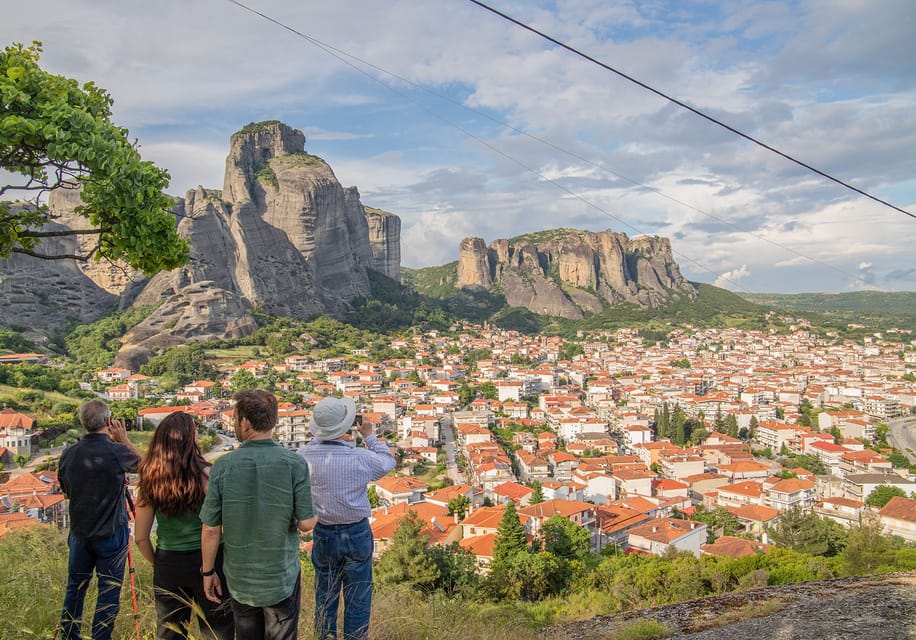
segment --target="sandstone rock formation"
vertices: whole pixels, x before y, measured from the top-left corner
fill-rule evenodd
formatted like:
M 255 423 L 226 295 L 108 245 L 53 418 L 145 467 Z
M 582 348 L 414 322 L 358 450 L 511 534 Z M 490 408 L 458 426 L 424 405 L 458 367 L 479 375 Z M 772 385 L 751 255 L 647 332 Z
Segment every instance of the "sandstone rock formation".
M 99 285 L 83 271 L 83 263 L 67 260 L 45 260 L 21 254 L 12 254 L 8 259 L 0 260 L 0 303 L 4 310 L 4 324 L 20 326 L 39 333 L 63 326 L 72 320 L 81 323 L 93 322 L 118 305 L 118 297 Z M 72 237 L 46 238 L 41 245 L 41 251 L 59 254 L 73 254 L 81 250 L 76 239 Z M 68 227 L 53 222 L 44 228 L 48 231 L 62 231 Z
M 369 240 L 372 257 L 370 267 L 396 281 L 400 283 L 400 236 L 401 222 L 399 216 L 374 208 L 363 206 L 369 229 Z
M 480 238 L 464 238 L 459 246 L 459 260 L 457 270 L 457 286 L 461 288 L 468 287 L 478 287 L 489 289 L 492 285 L 491 265 L 484 240 Z
M 255 306 L 270 314 L 301 318 L 324 314 L 340 317 L 348 310 L 351 299 L 370 295 L 367 268 L 374 268 L 391 277 L 399 277 L 400 245 L 400 221 L 396 216 L 376 211 L 366 214 L 355 188 L 343 188 L 325 161 L 305 153 L 303 133 L 276 121 L 249 126 L 232 136 L 222 192 L 197 188 L 177 204 L 180 234 L 190 240 L 192 258 L 186 267 L 154 276 L 133 301 L 137 304 L 161 304 L 149 317 L 127 334 L 119 362 L 143 360 L 154 350 L 193 339 L 234 338 L 251 333 L 256 327 L 248 310 Z
M 138 283 L 146 281 L 146 277 L 139 271 L 133 269 L 123 261 L 91 260 L 86 262 L 76 262 L 76 266 L 99 287 L 116 296 L 120 296 L 130 287 Z M 48 202 L 49 208 L 59 224 L 71 228 L 86 228 L 86 220 L 75 214 L 75 209 L 81 203 L 80 194 L 82 189 L 58 189 L 51 191 Z M 94 246 L 97 237 L 92 235 L 75 236 L 75 245 L 79 254 L 87 254 Z
M 510 306 L 521 306 L 539 314 L 554 315 L 570 319 L 580 319 L 586 313 L 599 313 L 605 306 L 626 302 L 649 308 L 659 307 L 675 296 L 695 297 L 696 289 L 681 275 L 667 239 L 658 237 L 640 237 L 629 240 L 625 234 L 606 231 L 598 233 L 564 229 L 511 242 L 505 239 L 495 240 L 488 249 L 481 238 L 464 238 L 459 247 L 458 286 L 466 288 L 500 289 Z
M 15 308 L 5 322 L 39 328 L 59 327 L 68 316 L 89 323 L 112 309 L 136 304 L 155 305 L 155 310 L 125 336 L 116 364 L 134 368 L 160 349 L 192 340 L 226 339 L 244 336 L 257 329 L 251 311 L 254 307 L 271 314 L 305 319 L 322 313 L 341 318 L 355 298 L 371 295 L 367 269 L 374 269 L 396 280 L 400 278 L 400 219 L 392 214 L 363 207 L 356 187 L 343 188 L 326 162 L 305 152 L 305 134 L 275 120 L 246 126 L 231 137 L 222 191 L 198 188 L 177 199 L 174 211 L 180 235 L 190 240 L 190 262 L 183 267 L 148 279 L 118 264 L 98 262 L 45 261 L 18 255 L 0 263 L 0 302 Z M 49 202 L 61 229 L 83 227 L 86 221 L 74 213 L 80 201 L 78 190 L 57 190 Z M 87 249 L 93 236 L 47 240 L 74 251 Z

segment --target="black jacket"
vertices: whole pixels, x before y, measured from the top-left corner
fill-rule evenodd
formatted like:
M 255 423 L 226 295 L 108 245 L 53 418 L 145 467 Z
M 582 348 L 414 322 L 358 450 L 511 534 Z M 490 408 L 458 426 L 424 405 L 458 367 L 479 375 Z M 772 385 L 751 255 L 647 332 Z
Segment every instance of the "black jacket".
M 140 457 L 125 445 L 111 441 L 106 433 L 89 433 L 78 442 L 66 449 L 61 456 L 59 465 L 58 478 L 61 488 L 70 500 L 69 508 L 71 533 L 83 540 L 93 540 L 112 536 L 117 528 L 128 522 L 129 518 L 126 505 L 126 474 L 136 471 Z

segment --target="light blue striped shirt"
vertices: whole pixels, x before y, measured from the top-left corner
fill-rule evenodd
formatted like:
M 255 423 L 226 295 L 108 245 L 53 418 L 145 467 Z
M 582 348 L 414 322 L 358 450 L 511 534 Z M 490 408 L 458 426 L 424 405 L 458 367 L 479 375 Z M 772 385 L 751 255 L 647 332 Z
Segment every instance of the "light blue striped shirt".
M 380 479 L 395 467 L 395 460 L 385 442 L 380 440 L 373 434 L 365 438 L 367 449 L 352 447 L 342 439 L 328 443 L 315 439 L 297 451 L 308 463 L 313 503 L 320 523 L 328 525 L 351 524 L 371 516 L 371 509 L 367 494 L 367 483 Z

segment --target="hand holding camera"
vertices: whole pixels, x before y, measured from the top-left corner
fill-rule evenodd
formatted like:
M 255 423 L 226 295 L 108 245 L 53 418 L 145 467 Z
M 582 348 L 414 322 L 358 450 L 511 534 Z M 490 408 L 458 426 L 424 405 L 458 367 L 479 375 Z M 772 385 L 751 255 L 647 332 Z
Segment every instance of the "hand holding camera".
M 357 430 L 364 439 L 369 436 L 373 434 L 374 430 L 373 424 L 369 421 L 364 421 L 362 414 L 357 414 L 355 419 L 355 423 Z
M 127 443 L 126 428 L 124 420 L 115 419 L 109 418 L 108 425 L 108 434 L 112 441 L 120 443 Z

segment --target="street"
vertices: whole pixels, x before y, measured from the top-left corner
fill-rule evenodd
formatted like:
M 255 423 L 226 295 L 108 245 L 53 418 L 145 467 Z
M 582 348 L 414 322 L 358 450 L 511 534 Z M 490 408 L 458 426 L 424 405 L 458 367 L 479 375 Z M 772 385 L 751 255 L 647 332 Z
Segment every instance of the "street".
M 908 460 L 912 463 L 916 462 L 916 424 L 916 416 L 908 416 L 892 420 L 887 423 L 890 428 L 887 439 L 889 444 L 897 448 L 907 456 Z
M 465 479 L 464 474 L 458 470 L 457 460 L 459 455 L 458 446 L 455 441 L 453 427 L 453 422 L 450 414 L 445 414 L 441 420 L 441 436 L 446 463 L 447 474 L 450 480 L 455 484 L 465 484 Z

